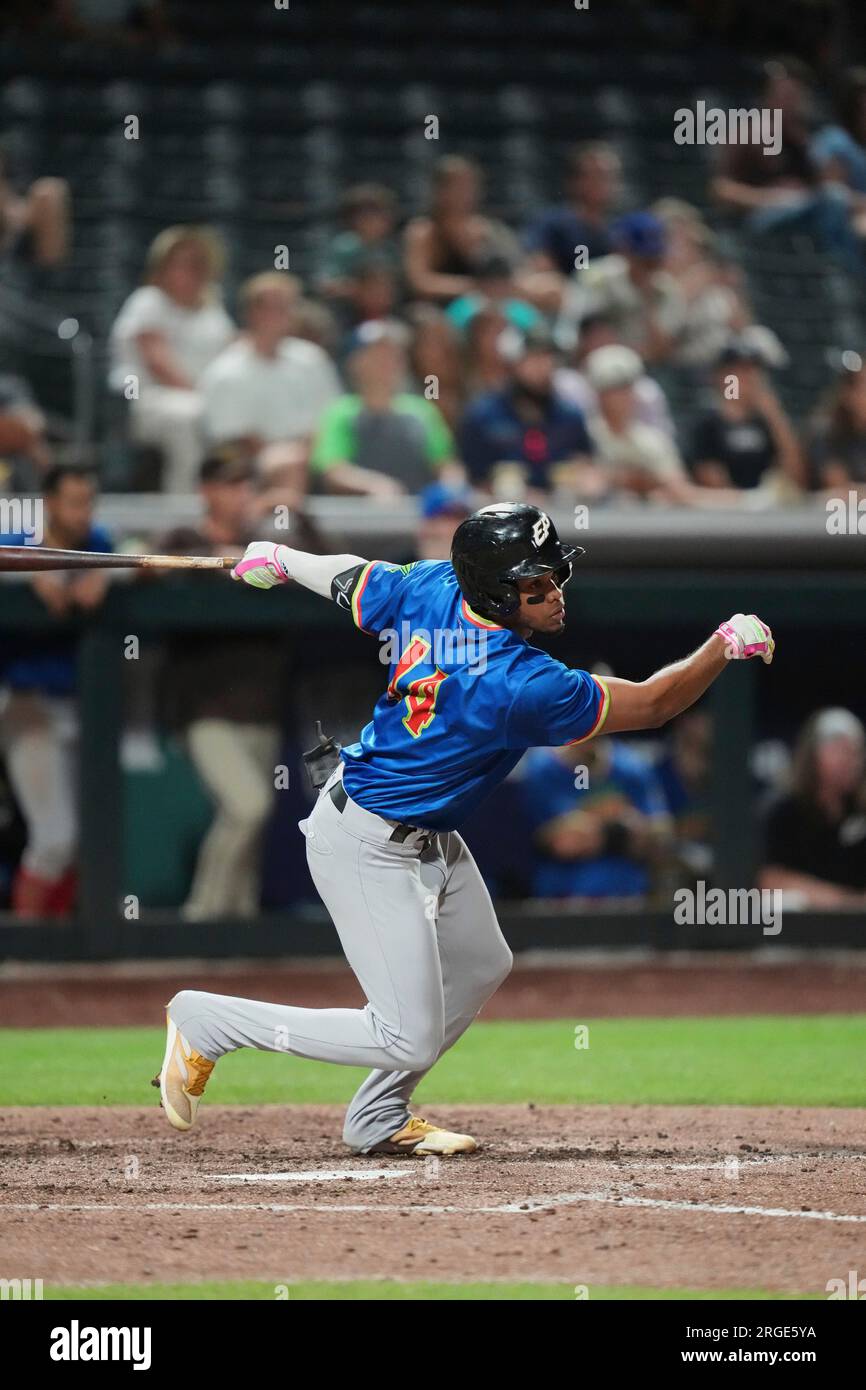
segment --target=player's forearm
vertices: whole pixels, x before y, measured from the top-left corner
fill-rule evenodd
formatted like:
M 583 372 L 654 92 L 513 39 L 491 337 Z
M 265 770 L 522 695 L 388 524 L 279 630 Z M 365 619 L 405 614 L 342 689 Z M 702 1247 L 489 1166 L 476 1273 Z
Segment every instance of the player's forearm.
M 332 597 L 332 582 L 338 576 L 368 562 L 354 554 L 316 555 L 281 544 L 277 545 L 267 542 L 254 542 L 247 550 L 233 572 L 233 577 L 241 579 L 255 587 L 269 588 L 288 580 L 293 580 L 323 597 Z
M 775 645 L 770 628 L 758 616 L 739 613 L 720 625 L 707 641 L 690 656 L 660 670 L 643 682 L 632 682 L 614 677 L 606 678 L 609 696 L 609 709 L 603 728 L 610 733 L 660 727 L 696 702 L 725 668 L 727 660 L 743 660 L 759 656 L 767 665 L 772 661 Z
M 650 697 L 651 706 L 659 725 L 671 720 L 695 703 L 726 668 L 725 642 L 719 633 L 714 633 L 702 646 L 689 656 L 658 671 L 644 683 Z

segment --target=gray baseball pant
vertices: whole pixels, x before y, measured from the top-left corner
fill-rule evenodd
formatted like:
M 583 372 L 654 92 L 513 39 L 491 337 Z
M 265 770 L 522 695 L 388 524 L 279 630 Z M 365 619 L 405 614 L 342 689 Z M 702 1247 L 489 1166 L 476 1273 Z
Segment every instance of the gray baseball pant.
M 327 793 L 342 773 L 342 764 L 329 779 L 308 819 L 299 823 L 307 842 L 307 859 L 313 881 L 334 922 L 346 957 L 369 1002 L 363 1009 L 309 1009 L 194 991 L 180 991 L 169 1004 L 169 1015 L 194 1049 L 210 1060 L 245 1046 L 347 1065 L 373 1067 L 349 1105 L 342 1137 L 354 1151 L 364 1152 L 398 1132 L 409 1120 L 409 1101 L 416 1086 L 443 1053 L 457 1041 L 511 970 L 512 956 L 500 930 L 490 896 L 468 848 L 456 832 L 441 832 L 425 847 L 416 833 L 401 844 L 389 840 L 395 823 L 366 811 L 349 798 L 341 814 Z

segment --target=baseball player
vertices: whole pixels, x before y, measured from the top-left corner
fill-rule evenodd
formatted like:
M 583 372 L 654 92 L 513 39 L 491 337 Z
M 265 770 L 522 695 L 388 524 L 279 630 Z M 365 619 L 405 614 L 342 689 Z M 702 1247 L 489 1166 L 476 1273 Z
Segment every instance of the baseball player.
M 693 704 L 725 669 L 728 659 L 773 658 L 771 630 L 754 615 L 737 614 L 717 628 L 694 653 L 638 683 L 569 668 L 530 642 L 535 633 L 558 634 L 565 626 L 564 589 L 581 548 L 561 543 L 549 515 L 529 504 L 492 504 L 471 515 L 455 531 L 450 561 L 424 561 L 402 566 L 347 555 L 320 556 L 272 543 L 252 543 L 232 573 L 234 577 L 262 590 L 294 580 L 347 610 L 358 627 L 391 643 L 388 683 L 357 743 L 342 749 L 309 817 L 301 822 L 310 872 L 368 1002 L 364 1008 L 308 1009 L 184 989 L 167 1006 L 167 1044 L 159 1081 L 166 1118 L 178 1129 L 189 1130 L 214 1063 L 234 1048 L 251 1047 L 371 1069 L 346 1112 L 343 1139 L 357 1153 L 451 1154 L 476 1150 L 476 1139 L 434 1125 L 409 1111 L 413 1091 L 430 1068 L 458 1040 L 509 972 L 513 961 L 479 871 L 457 828 L 533 746 L 578 745 L 598 734 L 658 727 Z

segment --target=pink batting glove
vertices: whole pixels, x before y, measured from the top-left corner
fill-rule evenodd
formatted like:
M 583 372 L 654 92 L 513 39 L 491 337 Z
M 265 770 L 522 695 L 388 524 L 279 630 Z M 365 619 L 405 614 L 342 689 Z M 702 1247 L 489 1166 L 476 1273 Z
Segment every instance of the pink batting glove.
M 770 627 L 754 614 L 745 615 L 739 612 L 715 630 L 726 642 L 726 658 L 742 660 L 758 656 L 768 665 L 772 662 L 775 646 Z
M 288 582 L 292 578 L 286 562 L 287 556 L 280 553 L 286 551 L 286 547 L 268 542 L 256 542 L 247 546 L 243 557 L 231 571 L 231 576 L 259 589 L 269 589 L 279 584 Z

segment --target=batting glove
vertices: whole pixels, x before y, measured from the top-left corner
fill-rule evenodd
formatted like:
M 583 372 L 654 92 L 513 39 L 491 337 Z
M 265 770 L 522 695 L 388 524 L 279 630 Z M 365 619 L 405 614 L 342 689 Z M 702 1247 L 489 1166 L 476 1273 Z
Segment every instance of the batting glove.
M 256 542 L 247 546 L 244 555 L 231 572 L 231 576 L 259 589 L 269 589 L 277 585 L 288 582 L 291 577 L 287 562 L 288 558 L 285 546 L 267 542 Z
M 746 615 L 738 613 L 714 630 L 726 641 L 726 658 L 742 660 L 758 656 L 767 664 L 772 662 L 775 645 L 770 628 L 754 614 Z

